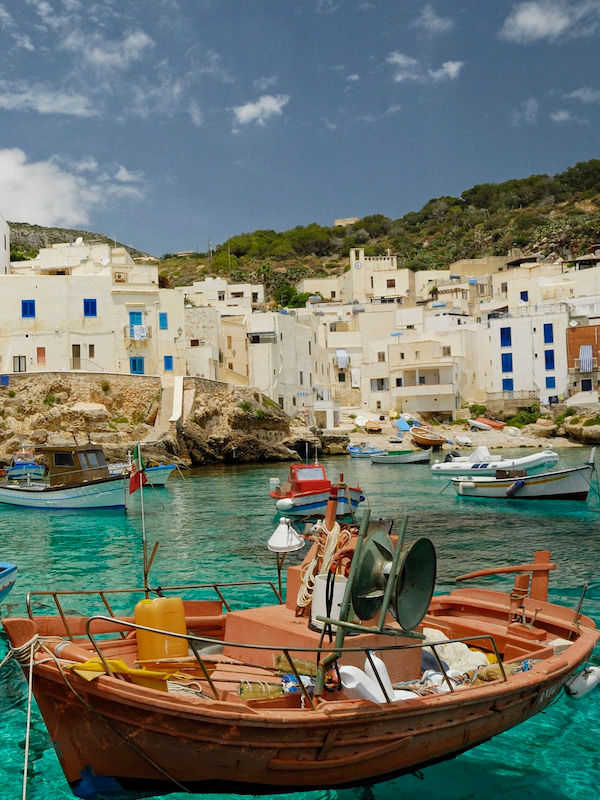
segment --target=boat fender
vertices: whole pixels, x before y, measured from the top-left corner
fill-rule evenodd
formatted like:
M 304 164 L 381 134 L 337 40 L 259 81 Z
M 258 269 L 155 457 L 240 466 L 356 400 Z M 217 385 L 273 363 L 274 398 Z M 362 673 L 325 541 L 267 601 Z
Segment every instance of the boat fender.
M 369 658 L 365 658 L 364 669 L 367 676 L 379 686 L 377 678 L 378 675 L 388 697 L 393 698 L 394 692 L 387 668 L 383 660 L 371 651 L 370 653 L 373 664 L 373 667 Z
M 460 495 L 464 495 L 464 489 L 472 489 L 476 487 L 475 482 L 467 480 L 461 480 L 458 484 L 458 492 Z
M 523 479 L 517 479 L 511 486 L 506 489 L 506 497 L 510 497 L 514 496 L 519 489 L 523 487 L 525 483 Z
M 460 457 L 460 453 L 456 451 L 452 451 L 448 452 L 444 459 L 444 462 L 451 462 Z
M 289 498 L 284 498 L 276 501 L 276 506 L 277 510 L 282 512 L 289 511 L 293 509 L 293 501 Z
M 574 699 L 580 699 L 584 697 L 600 684 L 600 667 L 591 666 L 585 668 L 574 676 L 569 679 L 565 684 L 565 690 L 568 696 Z

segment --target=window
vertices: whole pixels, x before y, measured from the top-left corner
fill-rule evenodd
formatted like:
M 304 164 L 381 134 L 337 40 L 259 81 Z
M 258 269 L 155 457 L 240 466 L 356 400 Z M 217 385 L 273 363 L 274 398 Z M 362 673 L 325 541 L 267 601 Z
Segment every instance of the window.
M 386 282 L 386 287 L 389 288 L 395 288 L 396 286 L 396 284 L 395 279 L 387 279 Z
M 376 401 L 376 408 L 377 410 L 381 410 L 381 401 Z
M 22 318 L 35 318 L 35 300 L 21 300 L 22 312 Z
M 225 292 L 223 291 L 219 291 L 218 294 L 218 300 L 220 301 L 224 301 L 225 299 Z
M 303 372 L 301 370 L 299 373 L 299 384 L 302 385 L 303 385 L 303 380 L 304 380 L 303 376 Z
M 163 358 L 163 365 L 164 371 L 172 371 L 173 369 L 173 356 L 171 355 L 164 355 Z
M 55 452 L 54 455 L 54 466 L 72 467 L 74 466 L 74 462 L 72 453 L 66 452 Z
M 233 362 L 228 362 L 228 369 L 232 371 L 233 371 Z
M 513 372 L 513 362 L 512 353 L 502 353 L 501 356 L 502 372 Z
M 378 378 L 372 379 L 370 381 L 371 392 L 381 391 L 387 391 L 389 387 L 388 380 L 387 378 Z
M 89 344 L 88 347 L 88 355 L 91 360 L 95 357 L 95 345 L 93 344 Z
M 13 356 L 13 372 L 26 372 L 26 357 L 23 355 Z
M 284 397 L 282 396 L 278 396 L 278 402 L 279 406 L 283 409 L 284 407 Z
M 162 330 L 168 330 L 168 313 L 166 312 L 160 312 L 159 315 L 159 329 Z
M 443 357 L 447 357 L 451 356 L 451 346 L 443 346 L 442 349 L 442 355 Z
M 555 365 L 554 350 L 544 350 L 545 360 L 545 370 L 551 370 L 555 369 Z
M 46 361 L 46 354 L 45 347 L 37 347 L 36 352 L 36 359 L 38 364 L 40 364 L 45 365 Z
M 308 352 L 310 356 L 311 353 L 311 343 L 312 342 L 308 341 Z
M 144 375 L 144 357 L 130 357 L 130 374 L 139 375 Z
M 227 348 L 230 349 L 232 348 L 232 338 L 231 336 L 227 336 Z
M 338 382 L 345 382 L 346 380 L 346 378 L 345 373 L 341 372 L 339 372 L 338 375 Z
M 129 311 L 129 322 L 130 326 L 142 325 L 142 311 Z
M 415 351 L 415 360 L 419 360 L 420 358 L 420 351 Z
M 592 379 L 582 379 L 581 382 L 581 391 L 592 391 Z
M 336 297 L 336 291 L 331 291 L 331 299 L 335 299 Z
M 425 385 L 426 381 L 425 376 L 419 376 L 419 377 L 418 381 L 419 385 Z
M 191 339 L 190 342 L 190 347 L 199 347 L 199 340 L 197 339 Z
M 526 290 L 520 292 L 520 300 L 524 302 L 528 302 L 528 291 Z
M 400 355 L 400 360 L 404 360 L 405 357 L 404 352 L 401 352 Z
M 403 378 L 401 377 L 397 377 L 396 380 L 396 387 L 402 387 L 403 385 Z
M 377 358 L 378 362 L 385 362 L 385 352 L 378 352 L 377 354 Z
M 252 303 L 258 303 L 258 294 L 257 292 L 253 292 L 252 295 Z M 281 399 L 283 403 L 283 398 L 281 398 Z
M 554 343 L 553 332 L 553 323 L 546 323 L 543 325 L 544 343 Z
M 84 317 L 97 317 L 97 303 L 96 299 L 91 299 L 83 299 L 83 313 Z
M 501 293 L 506 294 L 507 294 L 507 283 L 503 282 L 505 283 L 501 283 L 500 289 Z
M 506 347 L 511 346 L 512 342 L 511 331 L 511 327 L 501 327 L 500 330 L 500 343 L 501 347 Z
M 545 384 L 546 388 L 550 389 L 551 388 L 556 388 L 556 381 L 555 377 L 549 376 L 548 375 L 545 379 Z
M 506 378 L 502 379 L 502 390 L 505 391 L 513 391 L 514 387 L 514 383 L 512 378 Z

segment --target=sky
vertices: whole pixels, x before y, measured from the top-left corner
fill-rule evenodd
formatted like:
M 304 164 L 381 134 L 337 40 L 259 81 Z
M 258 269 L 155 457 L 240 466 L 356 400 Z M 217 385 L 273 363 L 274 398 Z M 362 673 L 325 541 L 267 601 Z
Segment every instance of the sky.
M 10 221 L 92 230 L 154 255 L 187 250 L 204 251 L 234 235 L 259 229 L 284 230 L 313 222 L 331 226 L 335 219 L 381 213 L 393 219 L 420 208 L 432 197 L 459 194 L 474 185 L 542 173 L 555 174 L 578 162 L 600 157 L 600 0 L 275 0 L 0 0 L 0 213 Z

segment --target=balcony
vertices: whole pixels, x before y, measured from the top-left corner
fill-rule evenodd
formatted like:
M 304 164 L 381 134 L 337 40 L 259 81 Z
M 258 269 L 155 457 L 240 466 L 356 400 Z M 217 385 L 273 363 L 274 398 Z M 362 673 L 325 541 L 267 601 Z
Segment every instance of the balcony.
M 125 341 L 145 342 L 152 338 L 152 327 L 143 325 L 125 325 L 123 331 Z
M 392 397 L 402 398 L 432 396 L 453 396 L 457 394 L 457 390 L 453 384 L 415 384 L 407 386 L 392 386 Z
M 569 368 L 569 373 L 572 374 L 577 372 L 581 372 L 581 359 L 577 358 L 578 359 L 574 359 L 574 366 Z M 586 370 L 586 374 L 589 373 L 594 372 L 598 370 L 598 358 L 591 358 L 591 369 Z

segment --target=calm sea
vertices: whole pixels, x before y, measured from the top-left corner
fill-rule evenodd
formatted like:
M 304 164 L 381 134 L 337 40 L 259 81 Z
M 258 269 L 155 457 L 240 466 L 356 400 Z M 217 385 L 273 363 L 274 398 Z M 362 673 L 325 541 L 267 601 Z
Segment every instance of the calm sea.
M 373 517 L 409 517 L 407 541 L 425 535 L 433 539 L 438 555 L 438 592 L 452 589 L 454 576 L 474 569 L 529 561 L 536 549 L 549 549 L 559 568 L 551 576 L 551 599 L 575 608 L 583 582 L 590 582 L 583 610 L 600 625 L 600 503 L 596 484 L 587 502 L 506 502 L 457 498 L 445 479 L 432 477 L 428 465 L 371 465 L 368 460 L 340 457 L 323 460 L 330 479 L 342 472 L 349 485 L 360 485 L 368 495 Z M 403 796 L 429 800 L 461 800 L 499 798 L 506 800 L 589 800 L 598 796 L 600 783 L 600 689 L 577 703 L 563 695 L 544 713 L 453 760 L 426 769 L 418 776 L 410 775 L 365 789 L 303 793 L 307 800 L 334 798 L 341 800 L 395 800 Z M 161 542 L 151 575 L 153 584 L 199 583 L 229 580 L 276 579 L 274 559 L 265 547 L 276 521 L 268 493 L 269 476 L 286 477 L 287 464 L 271 464 L 259 467 L 207 468 L 171 479 L 166 490 L 144 492 L 148 542 Z M 39 512 L 0 506 L 0 560 L 15 561 L 19 567 L 18 582 L 2 608 L 2 615 L 25 615 L 24 600 L 27 589 L 69 589 L 141 585 L 141 521 L 138 498 L 132 512 Z M 14 661 L 0 672 L 0 799 L 21 798 L 26 701 L 26 683 Z M 72 797 L 38 712 L 32 722 L 28 799 L 47 800 Z M 589 448 L 571 448 L 561 454 L 561 465 L 578 465 L 588 456 Z M 511 579 L 491 578 L 488 585 L 507 587 Z M 7 650 L 6 638 L 0 635 L 0 660 Z M 591 662 L 600 665 L 600 651 L 597 647 Z M 179 800 L 190 795 L 173 794 L 168 797 Z

